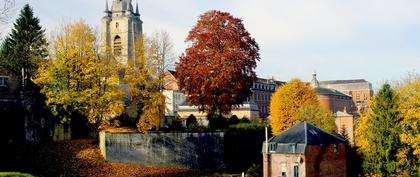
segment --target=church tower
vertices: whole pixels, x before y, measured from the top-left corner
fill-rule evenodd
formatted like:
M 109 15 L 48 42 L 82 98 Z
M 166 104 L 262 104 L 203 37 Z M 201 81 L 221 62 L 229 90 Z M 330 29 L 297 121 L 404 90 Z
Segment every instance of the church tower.
M 128 63 L 133 61 L 134 55 L 134 51 L 136 44 L 138 36 L 142 34 L 142 23 L 143 23 L 140 19 L 140 15 L 139 11 L 138 4 L 136 4 L 136 11 L 133 10 L 133 6 L 131 0 L 113 0 L 112 5 L 110 10 L 108 7 L 108 0 L 106 2 L 105 15 L 102 19 L 102 41 L 103 49 L 106 50 L 106 49 L 110 50 L 121 64 L 126 65 Z

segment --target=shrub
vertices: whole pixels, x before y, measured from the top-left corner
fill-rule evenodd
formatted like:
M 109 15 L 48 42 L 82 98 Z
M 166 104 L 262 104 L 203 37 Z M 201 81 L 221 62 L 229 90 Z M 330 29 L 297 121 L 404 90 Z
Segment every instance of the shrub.
M 16 172 L 15 172 L 0 172 L 0 177 L 35 177 L 29 174 Z
M 263 168 L 261 164 L 257 164 L 253 163 L 247 171 L 246 176 L 247 177 L 262 177 L 263 175 Z
M 239 123 L 249 123 L 250 121 L 248 118 L 244 117 L 241 119 L 240 119 Z
M 230 125 L 228 129 L 230 131 L 238 131 L 255 130 L 264 130 L 265 126 L 266 128 L 266 123 L 262 122 L 253 121 L 251 122 L 245 123 L 241 123 L 234 125 Z
M 196 117 L 192 114 L 187 118 L 186 123 L 186 127 L 188 128 L 194 124 L 197 125 L 198 123 Z
M 232 117 L 228 120 L 228 124 L 229 126 L 232 125 L 238 124 L 240 122 L 239 118 L 235 115 L 231 116 Z
M 215 130 L 224 130 L 229 127 L 227 119 L 221 116 L 210 116 L 209 118 L 208 116 L 209 124 L 210 129 Z

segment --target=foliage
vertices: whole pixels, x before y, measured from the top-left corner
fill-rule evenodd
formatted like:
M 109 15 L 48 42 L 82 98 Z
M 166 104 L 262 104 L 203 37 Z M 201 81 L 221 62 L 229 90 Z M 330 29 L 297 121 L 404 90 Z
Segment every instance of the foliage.
M 244 117 L 240 119 L 239 122 L 240 123 L 247 123 L 251 122 L 248 118 Z
M 0 177 L 33 177 L 32 175 L 24 173 L 14 172 L 0 172 Z
M 235 115 L 233 115 L 233 117 L 232 115 L 230 119 L 229 117 L 227 124 L 228 122 L 229 127 L 231 125 L 235 125 L 239 123 L 240 122 L 239 118 Z
M 139 118 L 138 120 L 137 127 L 140 132 L 145 133 L 152 130 L 157 130 L 160 124 L 160 120 L 164 118 L 165 102 L 165 98 L 160 89 L 163 80 L 159 73 L 158 66 L 159 68 L 159 58 L 157 57 L 156 48 L 148 38 L 143 38 L 141 35 L 138 39 L 137 45 L 135 49 L 135 55 L 134 62 L 130 62 L 125 68 L 124 76 L 124 80 L 128 88 L 129 100 L 131 104 L 136 111 Z
M 260 131 L 264 131 L 265 127 L 266 127 L 266 123 L 262 122 L 254 121 L 246 123 L 241 123 L 234 125 L 230 125 L 228 129 L 230 131 L 247 131 L 251 130 Z
M 154 129 L 158 129 L 160 124 L 161 118 L 165 117 L 164 116 L 164 111 L 165 97 L 161 94 L 159 92 L 150 94 L 147 95 L 149 96 L 145 97 L 146 101 L 141 115 L 139 121 L 137 125 L 139 131 L 143 133 L 147 133 L 149 131 Z
M 412 75 L 407 80 L 398 87 L 398 91 L 401 101 L 400 109 L 402 117 L 402 128 L 400 134 L 400 138 L 402 145 L 398 154 L 398 164 L 399 162 L 398 174 L 402 176 L 420 176 L 420 75 Z
M 181 130 L 185 130 L 185 129 L 183 125 L 183 119 L 177 115 L 172 121 L 169 128 L 172 130 L 176 130 L 174 131 Z
M 273 134 L 277 135 L 288 128 L 301 121 L 306 114 L 305 112 L 319 110 L 321 110 L 317 108 L 311 106 L 319 106 L 319 104 L 315 90 L 306 84 L 297 79 L 294 79 L 288 83 L 278 88 L 273 95 L 271 99 L 270 106 L 270 111 L 271 117 L 270 124 L 273 130 Z M 312 122 L 316 125 L 322 127 L 323 125 L 316 124 L 318 122 Z M 304 106 L 310 106 L 313 108 L 301 108 Z
M 310 105 L 303 105 L 299 110 L 296 116 L 299 120 L 306 120 L 327 132 L 332 133 L 335 131 L 335 119 L 330 111 L 322 107 L 318 104 Z
M 123 93 L 119 88 L 118 69 L 119 67 L 115 59 L 106 54 L 99 54 L 97 51 L 96 38 L 91 28 L 82 21 L 72 24 L 65 25 L 53 41 L 54 57 L 39 68 L 37 77 L 34 82 L 42 88 L 41 93 L 45 94 L 47 98 L 47 104 L 51 110 L 54 116 L 59 118 L 62 123 L 69 123 L 73 114 L 79 113 L 87 117 L 90 123 L 99 128 L 105 121 L 121 114 L 123 110 L 123 104 L 122 99 Z
M 256 61 L 259 61 L 258 45 L 246 30 L 241 20 L 237 18 L 232 17 L 229 13 L 217 11 L 208 11 L 200 16 L 197 23 L 190 32 L 186 40 L 190 45 L 182 55 L 176 69 L 181 90 L 188 92 L 187 99 L 190 104 L 198 106 L 200 111 L 206 111 L 208 115 L 219 114 L 226 114 L 231 110 L 233 106 L 241 105 L 251 94 L 251 88 L 256 76 L 254 70 L 256 67 Z
M 246 177 L 262 177 L 263 175 L 263 167 L 261 163 L 258 164 L 254 163 L 253 163 L 247 171 L 246 173 Z
M 186 122 L 186 126 L 189 127 L 194 124 L 196 125 L 197 124 L 197 120 L 195 116 L 192 114 L 187 118 Z
M 19 75 L 23 69 L 26 78 L 30 78 L 34 76 L 39 66 L 42 61 L 47 55 L 47 42 L 44 35 L 44 31 L 40 25 L 39 19 L 34 16 L 32 8 L 27 4 L 26 4 L 20 13 L 19 17 L 14 24 L 11 34 L 7 36 L 2 45 L 0 53 L 1 59 L 0 64 L 4 67 L 9 69 Z
M 350 141 L 347 131 L 345 126 L 343 125 L 340 130 L 339 132 L 339 136 L 345 140 L 346 149 L 346 153 L 347 165 L 346 163 L 347 169 L 347 176 L 360 176 L 363 174 L 363 170 L 362 166 L 363 160 L 362 156 L 358 153 L 358 147 L 351 144 Z
M 361 121 L 356 130 L 356 134 L 359 139 L 358 140 L 359 145 L 364 156 L 363 168 L 366 175 L 393 176 L 397 171 L 397 155 L 398 149 L 401 145 L 399 137 L 401 129 L 401 116 L 399 112 L 399 101 L 396 93 L 389 84 L 384 84 L 372 102 L 366 115 L 361 117 Z
M 227 120 L 228 119 L 220 115 L 211 115 L 209 116 L 208 117 L 209 125 L 208 125 L 211 130 L 224 130 L 229 127 Z

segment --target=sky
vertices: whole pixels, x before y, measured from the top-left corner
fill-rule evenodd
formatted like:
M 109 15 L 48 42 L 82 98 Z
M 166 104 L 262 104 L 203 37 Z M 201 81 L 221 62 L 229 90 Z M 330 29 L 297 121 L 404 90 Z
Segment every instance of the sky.
M 365 79 L 371 82 L 376 88 L 386 81 L 398 80 L 404 77 L 410 72 L 420 73 L 420 1 L 416 0 L 280 0 L 140 0 L 132 0 L 134 4 L 138 1 L 143 25 L 143 32 L 149 34 L 157 30 L 166 30 L 170 35 L 175 47 L 174 53 L 178 56 L 186 49 L 185 38 L 196 22 L 199 15 L 209 10 L 219 10 L 228 12 L 235 17 L 242 19 L 245 27 L 259 44 L 261 57 L 256 70 L 257 76 L 265 78 L 272 76 L 277 80 L 288 81 L 294 78 L 299 78 L 304 81 L 310 81 L 312 72 L 317 72 L 319 80 Z M 82 19 L 100 31 L 101 18 L 104 14 L 106 0 L 18 0 L 11 21 L 18 16 L 19 11 L 26 2 L 33 7 L 35 15 L 40 18 L 41 24 L 47 31 L 47 36 L 61 24 L 73 22 Z M 0 28 L 3 34 L 10 32 L 10 24 Z M 110 5 L 113 0 L 108 0 Z

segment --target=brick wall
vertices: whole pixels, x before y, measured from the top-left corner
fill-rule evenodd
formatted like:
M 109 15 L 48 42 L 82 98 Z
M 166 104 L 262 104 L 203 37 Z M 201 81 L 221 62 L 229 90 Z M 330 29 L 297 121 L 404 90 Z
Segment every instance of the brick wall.
M 334 152 L 334 145 L 308 145 L 306 149 L 305 155 L 306 165 L 306 177 L 346 177 L 346 150 L 344 144 L 338 144 L 337 147 L 337 152 Z

